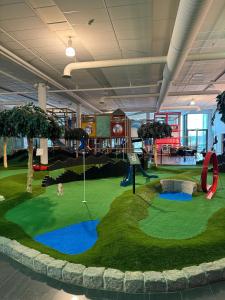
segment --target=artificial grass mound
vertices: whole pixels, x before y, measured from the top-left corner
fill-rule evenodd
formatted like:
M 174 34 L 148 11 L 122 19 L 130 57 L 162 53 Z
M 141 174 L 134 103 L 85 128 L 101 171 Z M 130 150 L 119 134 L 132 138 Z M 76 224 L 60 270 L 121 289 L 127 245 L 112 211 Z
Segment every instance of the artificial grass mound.
M 149 202 L 144 200 L 138 195 L 149 193 L 150 200 L 154 198 L 155 188 L 157 180 L 147 185 L 137 188 L 137 195 L 133 195 L 131 191 L 131 187 L 122 194 L 115 198 L 106 214 L 101 221 L 97 229 L 99 238 L 95 246 L 83 254 L 77 255 L 64 255 L 40 244 L 36 242 L 19 226 L 5 219 L 5 213 L 22 202 L 27 203 L 33 200 L 30 196 L 23 192 L 25 189 L 25 174 L 18 176 L 8 177 L 0 180 L 0 187 L 8 200 L 0 204 L 0 235 L 6 236 L 13 239 L 17 239 L 21 243 L 45 253 L 49 254 L 56 258 L 65 259 L 72 262 L 85 264 L 87 266 L 102 266 L 121 269 L 122 270 L 158 270 L 173 269 L 218 259 L 225 256 L 225 208 L 222 208 L 213 215 L 209 220 L 205 231 L 198 235 L 192 238 L 179 240 L 171 239 L 163 239 L 155 238 L 146 234 L 140 228 L 139 222 L 148 217 Z M 160 178 L 165 178 L 169 177 L 195 180 L 199 178 L 200 169 L 196 168 L 184 168 L 177 171 L 175 168 L 160 168 L 157 172 Z M 39 194 L 44 193 L 44 189 L 41 188 L 36 184 L 34 188 L 35 198 Z M 219 190 L 212 201 L 217 201 L 217 197 L 223 194 L 223 190 Z M 104 196 L 101 203 L 104 203 Z M 221 176 L 222 181 L 225 178 Z

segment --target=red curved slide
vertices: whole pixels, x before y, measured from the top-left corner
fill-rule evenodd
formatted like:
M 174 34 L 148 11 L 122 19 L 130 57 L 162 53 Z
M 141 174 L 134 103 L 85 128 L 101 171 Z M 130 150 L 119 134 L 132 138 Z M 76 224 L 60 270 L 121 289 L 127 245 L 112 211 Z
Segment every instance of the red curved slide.
M 214 152 L 210 151 L 211 152 L 207 152 L 203 163 L 203 167 L 201 177 L 201 186 L 203 191 L 207 193 L 206 199 L 212 199 L 213 196 L 216 191 L 218 183 L 219 175 L 218 162 L 216 154 Z M 208 168 L 211 160 L 212 160 L 213 166 L 213 181 L 212 185 L 208 185 L 207 182 Z

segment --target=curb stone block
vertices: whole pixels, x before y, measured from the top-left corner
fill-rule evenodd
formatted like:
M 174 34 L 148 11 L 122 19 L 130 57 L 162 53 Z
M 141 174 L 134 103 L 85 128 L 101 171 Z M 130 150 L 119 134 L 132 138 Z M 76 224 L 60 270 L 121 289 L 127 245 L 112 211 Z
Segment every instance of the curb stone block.
M 4 253 L 15 260 L 19 262 L 21 262 L 22 256 L 22 252 L 25 251 L 26 251 L 27 247 L 24 246 L 19 243 L 15 240 L 12 240 L 12 241 L 4 245 Z
M 130 293 L 143 293 L 144 291 L 144 277 L 143 273 L 138 271 L 134 272 L 127 271 L 126 273 L 125 271 L 124 288 L 125 292 Z
M 188 287 L 196 287 L 204 285 L 207 283 L 207 278 L 205 272 L 198 266 L 189 266 L 191 267 L 186 267 L 182 269 L 182 270 L 186 276 L 188 280 Z
M 223 272 L 223 271 L 219 265 L 219 264 L 215 262 L 212 262 L 208 263 L 203 263 L 198 266 L 206 273 L 207 281 L 209 283 L 215 282 L 221 280 L 222 280 Z
M 184 289 L 188 287 L 188 281 L 185 275 L 181 270 L 178 270 L 174 269 L 176 270 L 172 270 L 164 271 L 162 272 L 165 277 L 167 283 L 167 287 L 168 291 L 173 291 L 180 290 Z
M 223 258 L 214 262 L 221 270 L 222 272 L 222 279 L 225 279 L 225 258 Z
M 116 269 L 112 269 L 110 268 L 105 270 L 103 278 L 104 280 L 104 289 L 112 291 L 123 291 L 123 286 L 124 278 L 125 274 L 121 271 Z
M 34 262 L 34 258 L 36 258 L 40 253 L 39 251 L 29 248 L 27 248 L 26 251 L 22 252 L 22 256 L 21 263 L 26 266 L 30 268 L 31 269 L 33 269 Z
M 50 263 L 54 261 L 54 258 L 53 258 L 48 255 L 44 254 L 42 254 L 38 255 L 38 256 L 34 258 L 33 263 L 33 267 L 34 271 L 38 272 L 39 273 L 47 275 L 47 268 Z
M 65 266 L 67 262 L 66 261 L 54 259 L 49 265 L 48 263 L 47 270 L 47 276 L 48 276 L 55 279 L 60 280 L 62 279 L 62 270 L 64 266 Z
M 83 284 L 83 273 L 86 267 L 83 265 L 79 264 L 67 263 L 63 269 L 62 272 L 62 278 L 64 282 L 69 283 L 80 286 Z
M 10 257 L 11 257 L 17 261 L 21 263 L 22 261 L 22 253 L 28 249 L 26 247 L 21 245 L 22 244 L 16 245 L 18 244 L 15 244 L 11 246 L 11 250 Z
M 8 244 L 8 243 L 12 241 L 11 239 L 4 237 L 0 236 L 0 252 L 4 253 L 4 246 Z
M 161 272 L 151 271 L 147 271 L 145 272 L 144 273 L 145 291 L 146 292 L 166 292 L 167 288 L 167 284 L 165 279 L 162 273 Z
M 99 288 L 103 288 L 103 276 L 105 269 L 104 267 L 89 267 L 85 269 L 83 275 L 83 285 L 88 288 L 98 289 Z

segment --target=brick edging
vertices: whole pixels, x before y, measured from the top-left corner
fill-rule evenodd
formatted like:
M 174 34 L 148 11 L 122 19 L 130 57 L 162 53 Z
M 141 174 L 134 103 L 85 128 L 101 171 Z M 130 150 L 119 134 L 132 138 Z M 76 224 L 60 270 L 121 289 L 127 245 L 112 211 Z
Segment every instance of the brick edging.
M 225 258 L 209 263 L 203 263 L 197 266 L 186 267 L 181 270 L 169 270 L 161 272 L 151 271 L 142 272 L 138 271 L 128 271 L 124 272 L 115 269 L 100 267 L 86 267 L 80 264 L 76 264 L 61 260 L 55 259 L 36 250 L 27 247 L 14 240 L 0 236 L 0 252 L 8 256 L 36 272 L 46 275 L 51 278 L 73 285 L 93 289 L 98 289 L 118 292 L 135 293 L 163 292 L 172 291 L 176 291 L 205 285 L 225 279 Z

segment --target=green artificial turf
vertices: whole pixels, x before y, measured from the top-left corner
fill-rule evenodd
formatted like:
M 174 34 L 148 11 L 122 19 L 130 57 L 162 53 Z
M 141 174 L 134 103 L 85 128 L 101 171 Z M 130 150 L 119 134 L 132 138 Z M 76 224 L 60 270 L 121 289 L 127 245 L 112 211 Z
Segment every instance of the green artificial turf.
M 106 193 L 101 193 L 100 188 L 95 190 L 97 194 L 102 194 L 98 201 L 100 205 L 93 204 L 93 208 L 98 210 L 101 221 L 97 228 L 99 237 L 96 243 L 91 249 L 84 253 L 79 255 L 65 255 L 36 242 L 24 231 L 22 227 L 6 219 L 5 215 L 11 211 L 25 205 L 35 204 L 35 208 L 29 210 L 33 217 L 37 213 L 35 203 L 41 201 L 41 197 L 46 197 L 46 189 L 40 187 L 41 178 L 44 174 L 38 173 L 34 182 L 34 193 L 32 197 L 25 192 L 26 174 L 22 174 L 3 178 L 0 179 L 0 192 L 5 195 L 7 200 L 0 204 L 0 235 L 6 236 L 13 239 L 16 239 L 23 244 L 59 259 L 65 259 L 72 262 L 80 263 L 90 266 L 102 266 L 116 268 L 123 270 L 160 270 L 180 268 L 225 257 L 225 208 L 221 208 L 211 216 L 204 231 L 194 237 L 185 239 L 162 239 L 153 237 L 145 233 L 140 227 L 140 222 L 143 222 L 151 216 L 151 209 L 149 205 L 142 195 L 149 194 L 149 199 L 153 200 L 152 205 L 156 205 L 158 200 L 156 199 L 154 204 L 154 195 L 158 191 L 157 186 L 159 180 L 154 180 L 150 184 L 137 186 L 137 194 L 133 195 L 130 187 L 126 189 L 114 199 L 105 204 L 105 208 L 100 208 L 106 198 Z M 159 168 L 158 171 L 154 171 L 161 178 L 179 178 L 195 180 L 200 176 L 200 168 Z M 47 210 L 47 215 L 52 214 L 52 218 L 51 222 L 60 217 L 60 210 L 56 215 L 53 213 L 59 205 L 63 211 L 63 203 L 53 200 Z M 225 192 L 220 185 L 219 191 L 211 201 L 222 201 L 218 198 Z M 73 210 L 74 218 L 80 210 Z M 66 217 L 68 212 L 61 212 L 61 216 Z M 121 178 L 117 178 L 117 189 Z M 99 180 L 92 180 L 93 184 L 99 182 Z M 109 190 L 113 193 L 115 185 Z M 224 182 L 224 174 L 221 178 L 221 182 Z M 203 199 L 201 201 L 208 205 L 207 201 Z M 54 195 L 54 189 L 50 194 L 48 195 Z M 77 185 L 77 181 L 71 184 Z M 42 216 L 46 216 L 45 210 Z M 65 194 L 66 192 L 67 183 L 65 186 Z M 36 219 L 30 217 L 31 221 Z M 43 210 L 39 208 L 39 213 Z M 42 222 L 46 222 L 43 217 Z
M 193 200 L 185 202 L 175 201 L 170 201 L 160 198 L 158 193 L 155 195 L 153 204 L 148 209 L 148 217 L 140 221 L 140 228 L 147 234 L 156 237 L 166 239 L 186 239 L 198 235 L 206 229 L 209 218 L 217 211 L 221 208 L 225 207 L 224 194 L 225 190 L 221 190 L 221 185 L 216 194 L 216 201 L 214 198 L 212 201 L 206 200 L 206 196 L 205 193 L 199 193 L 193 196 Z M 186 172 L 186 179 L 200 177 L 198 176 L 193 176 L 192 172 Z M 221 180 L 225 181 L 225 174 L 221 174 Z
M 86 180 L 86 197 L 87 205 L 82 203 L 83 197 L 83 181 L 71 182 L 63 185 L 64 187 L 64 196 L 57 196 L 57 185 L 53 185 L 46 188 L 44 193 L 30 200 L 23 203 L 8 211 L 6 215 L 7 219 L 21 226 L 25 232 L 32 236 L 64 227 L 68 225 L 73 224 L 92 219 L 96 219 L 101 220 L 107 213 L 113 200 L 127 189 L 131 187 L 126 188 L 120 187 L 120 182 L 121 178 L 106 178 L 108 179 L 90 180 Z M 144 177 L 138 176 L 137 181 L 138 184 L 143 184 L 145 181 Z

